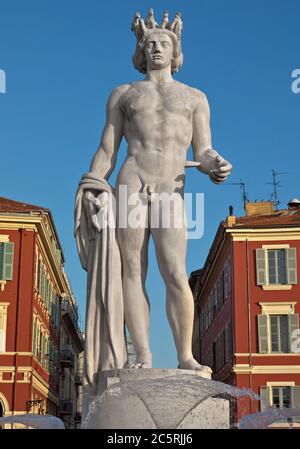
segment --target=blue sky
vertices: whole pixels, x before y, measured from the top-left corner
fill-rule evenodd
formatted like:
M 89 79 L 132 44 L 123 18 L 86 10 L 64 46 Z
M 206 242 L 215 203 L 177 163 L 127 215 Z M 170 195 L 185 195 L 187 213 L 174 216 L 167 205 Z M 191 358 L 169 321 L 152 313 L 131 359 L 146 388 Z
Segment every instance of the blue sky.
M 300 129 L 299 123 L 300 97 L 291 91 L 292 70 L 300 67 L 299 34 L 300 1 L 296 0 L 253 0 L 249 2 L 237 0 L 165 1 L 140 1 L 59 0 L 0 0 L 0 69 L 5 70 L 7 81 L 7 94 L 0 94 L 0 195 L 51 208 L 66 257 L 66 269 L 83 317 L 85 308 L 85 275 L 80 266 L 73 237 L 73 208 L 75 191 L 81 175 L 88 170 L 91 158 L 96 150 L 105 119 L 105 104 L 111 90 L 117 85 L 142 78 L 130 63 L 136 40 L 130 30 L 133 15 L 137 9 L 145 15 L 149 6 L 155 9 L 158 19 L 166 8 L 172 16 L 178 10 L 182 12 L 184 23 L 183 43 L 184 64 L 176 79 L 204 91 L 211 105 L 213 146 L 234 165 L 231 182 L 245 181 L 250 200 L 268 199 L 272 192 L 271 169 L 288 174 L 280 176 L 279 198 L 283 208 L 291 197 L 300 196 L 298 180 Z M 236 215 L 243 215 L 240 187 L 231 185 L 217 186 L 192 168 L 187 175 L 186 192 L 205 192 L 205 232 L 202 239 L 189 241 L 187 261 L 188 272 L 200 267 L 205 259 L 220 221 L 226 217 L 229 205 L 233 205 Z M 151 244 L 149 273 L 147 282 L 151 305 L 151 340 L 155 367 L 176 367 L 176 355 L 165 311 L 165 294 Z M 126 156 L 126 147 L 123 141 L 118 158 L 117 170 Z

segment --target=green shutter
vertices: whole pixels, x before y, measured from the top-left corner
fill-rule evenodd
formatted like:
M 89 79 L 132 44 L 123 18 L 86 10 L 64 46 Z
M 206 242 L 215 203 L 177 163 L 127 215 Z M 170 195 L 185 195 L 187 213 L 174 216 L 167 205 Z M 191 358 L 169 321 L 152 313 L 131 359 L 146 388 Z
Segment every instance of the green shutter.
M 42 264 L 40 258 L 39 260 L 39 281 L 38 285 L 39 295 L 41 295 L 42 289 Z
M 37 324 L 36 320 L 34 320 L 33 335 L 33 354 L 36 355 L 37 351 Z
M 258 327 L 259 347 L 259 353 L 268 353 L 269 351 L 268 327 L 268 315 L 259 315 L 257 316 L 258 322 Z
M 3 264 L 3 268 L 4 280 L 12 280 L 13 274 L 13 267 L 14 249 L 14 245 L 13 241 L 8 243 L 4 243 L 4 251 Z
M 4 243 L 0 243 L 0 280 L 4 280 Z
M 296 252 L 296 248 L 289 248 L 286 250 L 287 280 L 288 284 L 297 284 L 297 263 Z
M 295 338 L 293 338 L 293 332 L 298 329 L 299 329 L 299 319 L 298 314 L 290 314 L 286 316 L 288 316 L 288 320 L 289 326 L 288 325 L 289 333 L 289 348 L 290 352 L 293 352 L 293 343 L 295 340 Z
M 269 388 L 267 387 L 260 387 L 260 408 L 261 412 L 267 411 L 266 410 L 269 405 Z
M 267 283 L 266 280 L 266 263 L 265 250 L 263 249 L 257 249 L 256 252 L 256 261 L 257 281 L 257 285 L 264 285 Z

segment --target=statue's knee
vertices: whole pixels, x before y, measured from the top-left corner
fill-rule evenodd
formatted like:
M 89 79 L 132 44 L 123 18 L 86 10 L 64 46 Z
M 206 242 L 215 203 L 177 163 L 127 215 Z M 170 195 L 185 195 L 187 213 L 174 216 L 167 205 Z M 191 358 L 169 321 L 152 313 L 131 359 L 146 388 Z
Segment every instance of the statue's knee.
M 172 289 L 181 290 L 185 290 L 187 286 L 187 281 L 188 283 L 186 272 L 181 270 L 175 269 L 176 270 L 169 271 L 166 277 L 166 282 L 168 287 Z
M 123 265 L 123 273 L 128 277 L 133 279 L 136 278 L 141 278 L 142 271 L 141 268 L 140 260 L 127 260 Z

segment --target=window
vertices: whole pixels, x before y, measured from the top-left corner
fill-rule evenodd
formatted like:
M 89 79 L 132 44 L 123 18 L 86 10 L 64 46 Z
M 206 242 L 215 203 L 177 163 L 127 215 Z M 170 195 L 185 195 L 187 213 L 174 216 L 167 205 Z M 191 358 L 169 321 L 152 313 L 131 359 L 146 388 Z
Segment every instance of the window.
M 271 343 L 271 352 L 281 352 L 285 353 L 289 352 L 288 324 L 288 315 L 275 315 L 270 317 Z
M 0 243 L 0 280 L 12 280 L 13 276 L 13 269 L 14 247 L 14 243 L 12 242 L 6 242 L 4 243 Z
M 290 313 L 291 314 L 274 315 L 268 315 L 266 314 L 258 315 L 258 326 L 259 348 L 259 353 L 291 353 L 291 350 L 293 341 L 293 337 L 292 337 L 294 330 L 299 328 L 299 319 L 298 314 Z
M 6 351 L 6 341 L 7 323 L 7 311 L 9 304 L 10 303 L 2 303 L 4 302 L 0 303 L 0 353 Z
M 285 249 L 279 249 L 277 250 L 267 250 L 268 260 L 268 272 L 269 284 L 287 284 L 286 269 L 286 253 Z
M 291 407 L 291 387 L 287 386 L 285 387 L 271 387 L 272 393 L 272 403 L 274 407 L 280 408 L 287 407 Z
M 269 285 L 273 286 L 282 285 L 288 285 L 297 284 L 297 269 L 296 248 L 264 248 L 256 250 L 256 263 L 257 285 Z
M 265 386 L 260 388 L 260 395 L 261 401 L 260 405 L 261 411 L 265 411 L 269 406 L 273 406 L 279 408 L 300 408 L 300 386 L 295 386 L 295 382 L 274 382 L 273 386 L 271 381 Z M 299 416 L 292 420 L 299 422 Z

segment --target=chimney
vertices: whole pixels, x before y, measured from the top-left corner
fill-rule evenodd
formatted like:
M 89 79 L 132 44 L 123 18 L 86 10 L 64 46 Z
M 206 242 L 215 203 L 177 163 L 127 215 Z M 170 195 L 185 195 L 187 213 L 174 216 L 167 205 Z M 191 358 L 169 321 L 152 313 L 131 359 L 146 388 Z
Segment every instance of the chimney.
M 274 205 L 272 201 L 260 201 L 258 202 L 248 202 L 247 201 L 245 211 L 246 209 L 246 216 L 263 215 L 273 215 L 274 213 Z
M 233 206 L 231 206 L 233 205 L 229 206 L 229 215 L 226 220 L 226 226 L 228 227 L 232 227 L 234 226 L 236 222 L 236 218 L 233 213 Z

